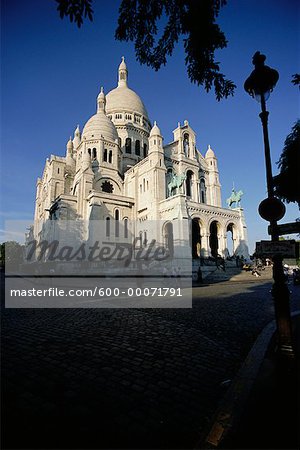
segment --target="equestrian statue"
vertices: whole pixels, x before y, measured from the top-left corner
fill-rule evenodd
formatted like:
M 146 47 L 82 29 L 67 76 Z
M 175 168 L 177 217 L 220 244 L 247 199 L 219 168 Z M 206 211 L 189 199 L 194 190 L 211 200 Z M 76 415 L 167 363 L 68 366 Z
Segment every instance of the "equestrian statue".
M 241 198 L 243 195 L 243 191 L 239 190 L 240 191 L 235 191 L 234 187 L 232 190 L 231 196 L 225 200 L 229 208 L 232 208 L 232 205 L 235 204 L 237 205 L 234 207 L 240 207 L 240 204 Z
M 186 175 L 180 175 L 172 174 L 172 177 L 170 181 L 167 186 L 168 190 L 168 194 L 169 198 L 171 196 L 174 189 L 177 189 L 182 186 L 183 183 L 186 178 Z

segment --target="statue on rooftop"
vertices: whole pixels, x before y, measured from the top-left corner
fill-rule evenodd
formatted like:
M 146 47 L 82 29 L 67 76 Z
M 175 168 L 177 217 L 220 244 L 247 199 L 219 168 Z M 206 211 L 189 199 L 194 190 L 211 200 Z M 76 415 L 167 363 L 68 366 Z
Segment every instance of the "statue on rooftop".
M 239 190 L 240 191 L 236 191 L 234 187 L 232 190 L 232 192 L 230 197 L 226 199 L 226 203 L 229 208 L 233 208 L 232 207 L 233 204 L 237 205 L 234 207 L 240 207 L 240 204 L 241 198 L 243 195 L 243 191 Z

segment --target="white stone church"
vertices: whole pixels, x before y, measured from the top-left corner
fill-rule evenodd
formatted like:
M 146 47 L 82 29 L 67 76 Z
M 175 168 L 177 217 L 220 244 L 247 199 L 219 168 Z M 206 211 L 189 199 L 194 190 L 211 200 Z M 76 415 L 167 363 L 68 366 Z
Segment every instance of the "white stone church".
M 81 131 L 78 125 L 72 138 L 68 141 L 65 156 L 52 155 L 46 162 L 42 178 L 38 177 L 34 225 L 31 237 L 39 241 L 43 238 L 43 227 L 46 222 L 58 219 L 81 220 L 88 223 L 92 220 L 99 220 L 103 225 L 106 239 L 139 239 L 141 247 L 154 237 L 172 252 L 180 251 L 180 242 L 188 242 L 189 256 L 195 259 L 220 255 L 224 257 L 235 255 L 248 257 L 247 231 L 242 208 L 238 207 L 230 209 L 222 207 L 221 190 L 217 160 L 214 152 L 209 146 L 204 156 L 197 150 L 195 133 L 186 120 L 173 131 L 174 140 L 164 146 L 162 134 L 156 122 L 152 125 L 142 100 L 128 85 L 128 70 L 123 57 L 118 70 L 118 86 L 105 95 L 102 88 L 98 96 L 96 113 L 88 120 Z M 82 240 L 88 240 L 89 227 L 82 229 Z M 154 231 L 152 223 L 160 224 Z

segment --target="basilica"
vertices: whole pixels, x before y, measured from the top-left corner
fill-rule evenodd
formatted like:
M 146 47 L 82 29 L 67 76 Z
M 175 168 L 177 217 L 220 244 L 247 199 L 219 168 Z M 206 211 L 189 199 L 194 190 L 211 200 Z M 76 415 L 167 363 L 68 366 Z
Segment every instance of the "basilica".
M 156 122 L 152 124 L 142 100 L 128 85 L 128 69 L 123 57 L 118 69 L 118 85 L 105 95 L 102 87 L 97 97 L 95 114 L 87 120 L 82 130 L 78 125 L 73 135 L 67 143 L 65 156 L 52 155 L 46 161 L 42 177 L 37 179 L 37 189 L 34 224 L 31 238 L 41 241 L 46 222 L 57 220 L 82 221 L 87 224 L 97 221 L 102 224 L 101 231 L 105 239 L 134 240 L 142 247 L 153 238 L 167 247 L 171 253 L 182 252 L 182 242 L 186 244 L 188 256 L 194 260 L 220 255 L 224 257 L 238 255 L 248 257 L 247 232 L 243 211 L 238 203 L 235 208 L 222 208 L 221 189 L 217 158 L 212 148 L 208 146 L 206 153 L 202 155 L 197 147 L 195 133 L 186 119 L 173 132 L 174 137 L 172 142 L 165 144 L 161 130 Z M 92 229 L 88 226 L 82 228 L 80 239 L 87 240 Z

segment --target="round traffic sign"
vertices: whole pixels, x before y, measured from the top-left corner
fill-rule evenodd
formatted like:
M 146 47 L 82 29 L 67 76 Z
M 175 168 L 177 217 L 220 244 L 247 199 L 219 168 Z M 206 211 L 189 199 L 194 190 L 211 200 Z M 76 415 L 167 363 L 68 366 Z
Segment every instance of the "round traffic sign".
M 260 216 L 264 219 L 268 221 L 277 221 L 283 218 L 285 214 L 286 209 L 284 204 L 282 201 L 275 197 L 269 197 L 271 198 L 264 199 L 260 204 L 258 209 Z

